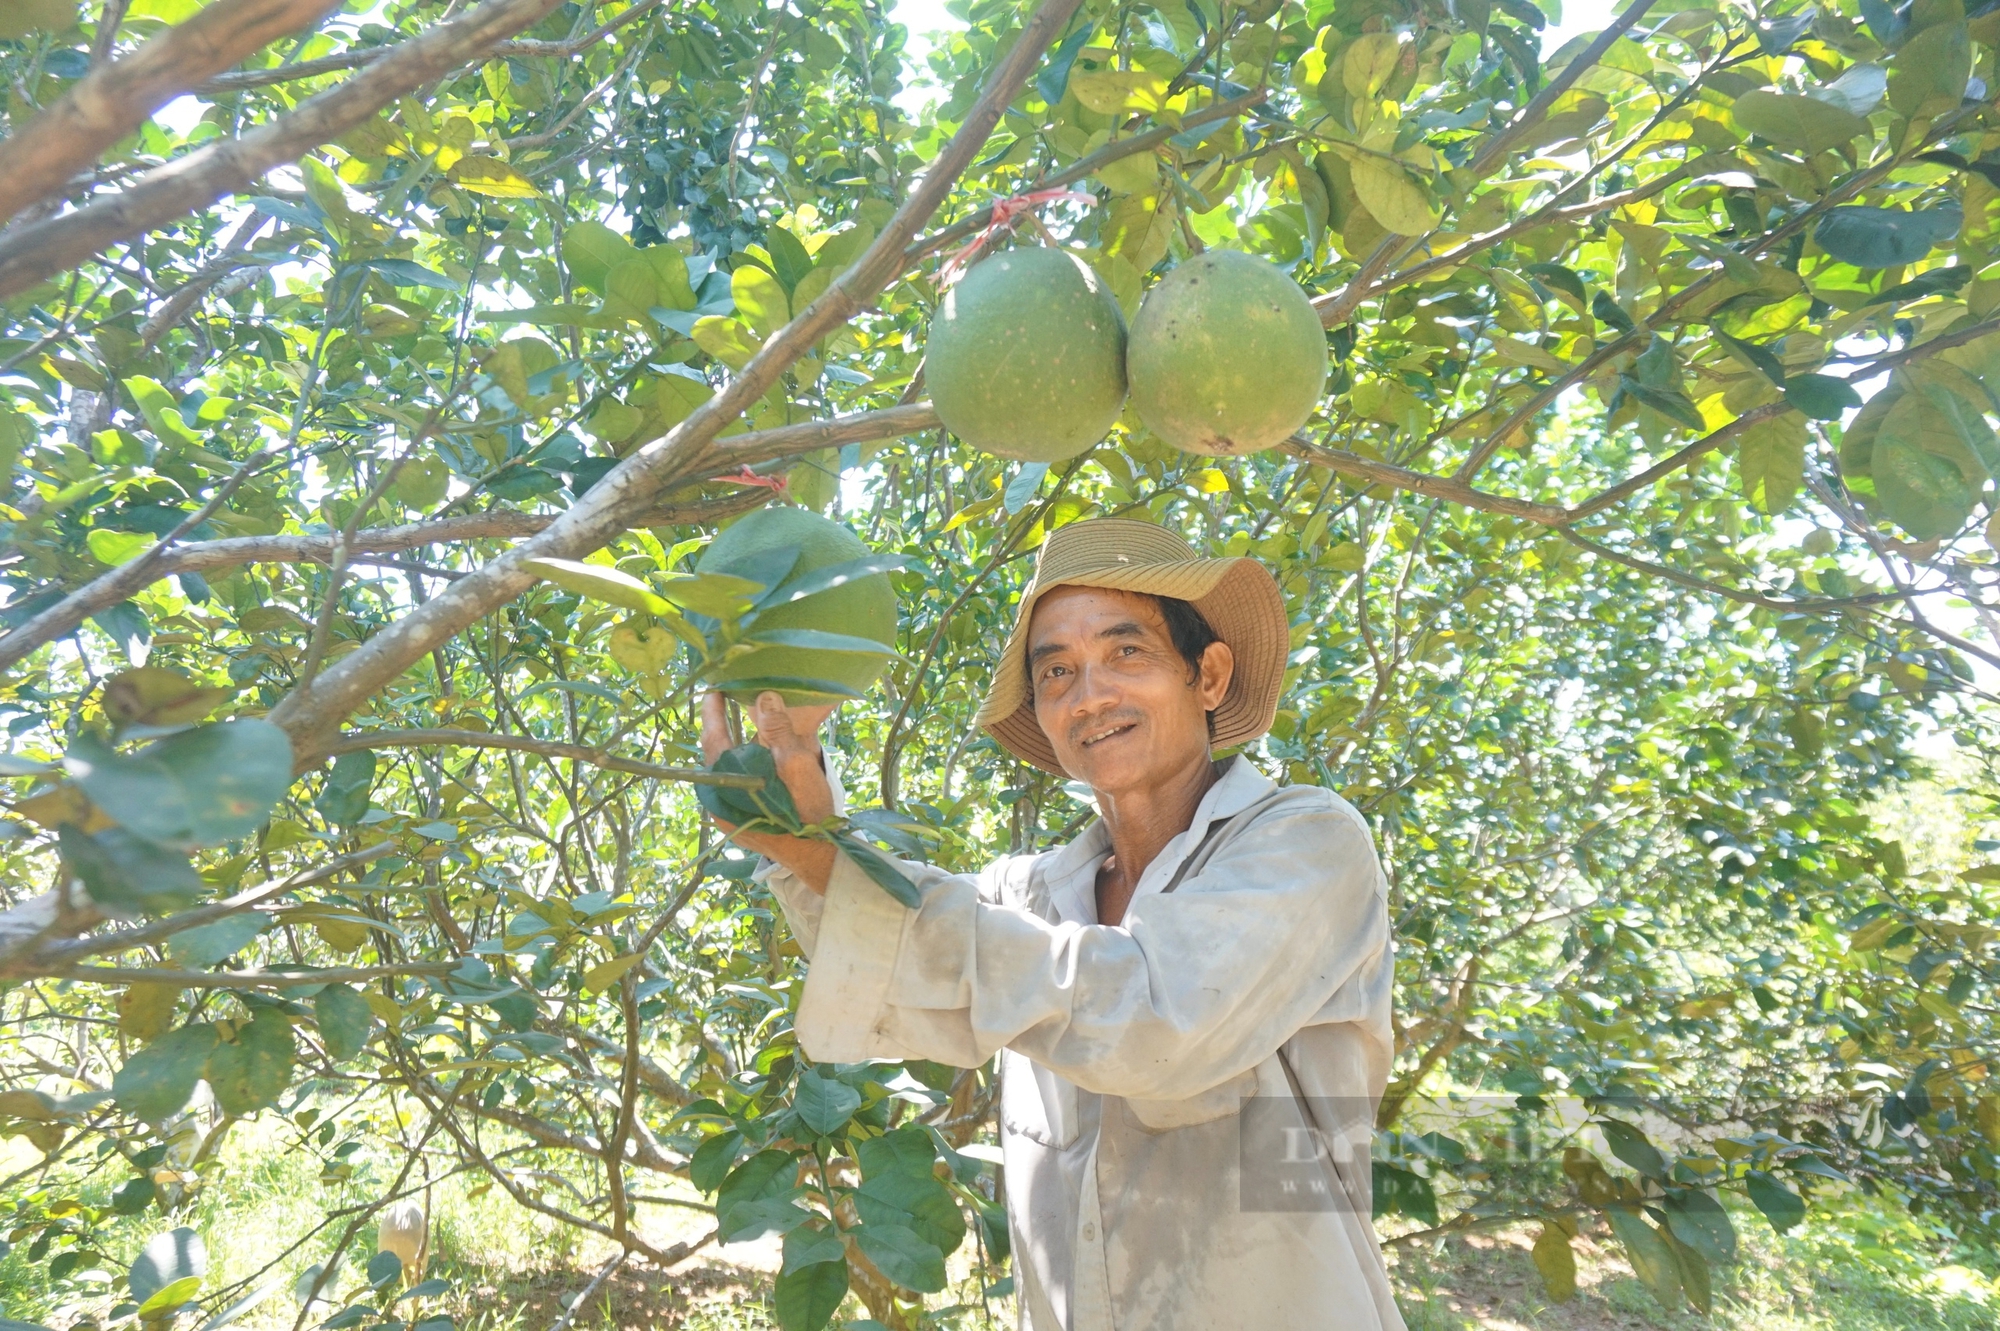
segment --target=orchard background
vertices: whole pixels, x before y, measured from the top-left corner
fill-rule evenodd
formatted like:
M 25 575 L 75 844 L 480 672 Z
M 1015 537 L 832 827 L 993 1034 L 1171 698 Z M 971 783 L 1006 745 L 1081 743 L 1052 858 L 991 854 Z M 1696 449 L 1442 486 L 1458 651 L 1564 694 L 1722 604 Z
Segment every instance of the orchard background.
M 981 1325 L 1007 1315 L 1006 1221 L 996 1202 L 991 1069 L 809 1065 L 791 1040 L 801 960 L 771 902 L 699 813 L 694 701 L 741 606 L 691 567 L 720 524 L 773 501 L 828 513 L 899 564 L 897 660 L 834 728 L 859 834 L 958 869 L 1066 840 L 1091 813 L 1078 789 L 1010 761 L 969 722 L 1045 531 L 1092 514 L 1143 516 L 1274 568 L 1295 625 L 1287 694 L 1258 766 L 1343 792 L 1375 826 L 1394 891 L 1398 1065 L 1379 1120 L 1376 1205 L 1414 1325 L 1457 1326 L 1450 1259 L 1512 1235 L 1557 1321 L 1593 1298 L 1621 1318 L 1774 1326 L 1832 1307 L 1845 1325 L 1986 1325 L 2000 1210 L 2000 859 L 2000 549 L 1993 371 L 2000 370 L 2000 11 L 1943 0 L 1803 5 L 1641 0 L 1565 38 L 1530 0 L 953 0 L 923 44 L 874 1 L 14 0 L 1 11 L 0 378 L 0 782 L 0 1098 L 5 1314 L 49 1326 L 489 1327 L 556 1323 Z M 1046 466 L 976 454 L 943 432 L 922 391 L 925 333 L 947 259 L 978 242 L 1068 246 L 1132 313 L 1160 272 L 1203 248 L 1242 248 L 1282 265 L 1321 311 L 1333 369 L 1319 412 L 1284 446 L 1238 459 L 1178 454 L 1128 418 L 1097 448 Z M 704 1260 L 750 1244 L 771 1257 L 723 1311 L 689 1305 Z M 986 234 L 995 201 L 1047 189 L 1038 222 Z M 434 1218 L 421 1250 L 380 1234 L 412 1201 Z M 1645 1302 L 1602 1297 L 1609 1262 Z

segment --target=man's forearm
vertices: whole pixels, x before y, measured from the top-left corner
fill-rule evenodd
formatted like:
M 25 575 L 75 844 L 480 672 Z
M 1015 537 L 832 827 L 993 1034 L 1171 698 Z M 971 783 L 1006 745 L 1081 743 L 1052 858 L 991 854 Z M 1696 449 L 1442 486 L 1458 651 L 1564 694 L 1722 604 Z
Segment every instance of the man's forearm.
M 833 871 L 837 850 L 831 842 L 774 834 L 737 832 L 731 836 L 738 844 L 779 864 L 817 894 L 825 895 Z

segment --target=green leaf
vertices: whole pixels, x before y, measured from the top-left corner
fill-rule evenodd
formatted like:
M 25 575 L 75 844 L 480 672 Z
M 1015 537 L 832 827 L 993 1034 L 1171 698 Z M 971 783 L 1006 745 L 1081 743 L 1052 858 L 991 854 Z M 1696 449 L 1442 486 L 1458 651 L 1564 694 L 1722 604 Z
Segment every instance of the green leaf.
M 449 491 L 450 471 L 448 465 L 440 458 L 433 456 L 411 458 L 403 464 L 390 488 L 393 497 L 410 508 L 428 510 L 443 500 Z
M 1407 1215 L 1428 1227 L 1435 1227 L 1439 1220 L 1435 1189 L 1430 1180 L 1413 1171 L 1379 1161 L 1372 1169 L 1372 1211 L 1375 1216 L 1398 1214 Z
M 1628 374 L 1620 373 L 1619 384 L 1622 390 L 1663 415 L 1698 432 L 1706 431 L 1705 419 L 1698 408 L 1681 392 L 1655 387 L 1641 382 Z
M 822 1331 L 834 1317 L 847 1293 L 849 1278 L 843 1250 L 837 1239 L 822 1235 L 822 1241 L 831 1245 L 835 1255 L 833 1259 L 822 1259 L 794 1268 L 789 1255 L 790 1244 L 788 1235 L 786 1268 L 773 1285 L 773 1312 L 782 1331 Z M 811 1232 L 795 1228 L 794 1234 Z
M 321 991 L 314 999 L 315 1020 L 330 1059 L 338 1064 L 354 1057 L 364 1048 L 374 1023 L 374 1015 L 364 996 L 351 987 L 335 983 Z
M 805 1126 L 817 1136 L 831 1136 L 847 1123 L 852 1114 L 861 1107 L 862 1097 L 859 1091 L 844 1083 L 809 1071 L 799 1077 L 795 1091 L 794 1103 Z
M 1769 348 L 1738 339 L 1719 329 L 1711 329 L 1714 334 L 1727 350 L 1748 365 L 1762 373 L 1775 385 L 1782 388 L 1787 383 L 1787 374 L 1781 361 Z
M 710 315 L 697 319 L 692 328 L 691 338 L 705 352 L 733 370 L 742 370 L 761 348 L 761 341 L 748 326 L 733 317 Z
M 196 1023 L 168 1033 L 129 1058 L 113 1077 L 113 1095 L 117 1104 L 141 1120 L 156 1123 L 180 1111 L 188 1101 L 218 1040 L 214 1026 Z
M 1670 1229 L 1662 1235 L 1674 1259 L 1682 1293 L 1692 1307 L 1705 1315 L 1712 1310 L 1712 1284 L 1708 1261 L 1703 1253 L 1683 1242 Z
M 185 849 L 237 839 L 253 833 L 292 782 L 292 748 L 284 731 L 264 720 L 233 720 L 199 727 L 160 741 L 132 755 L 122 755 L 87 737 L 77 740 L 64 764 L 93 803 L 135 835 Z
M 905 1174 L 928 1180 L 934 1177 L 933 1170 L 937 1156 L 936 1145 L 928 1132 L 919 1127 L 909 1126 L 857 1143 L 853 1149 L 866 1179 L 892 1174 Z
M 966 1232 L 964 1217 L 950 1191 L 934 1177 L 894 1171 L 866 1179 L 854 1194 L 854 1204 L 862 1220 L 871 1225 L 904 1226 L 949 1256 L 962 1242 Z
M 1962 211 L 1956 206 L 1942 206 L 1914 212 L 1858 205 L 1834 208 L 1821 217 L 1814 236 L 1821 248 L 1837 259 L 1863 269 L 1879 269 L 1915 262 L 1924 257 L 1932 248 L 1956 237 L 1962 223 Z
M 1771 1224 L 1774 1230 L 1781 1234 L 1801 1223 L 1806 1215 L 1806 1204 L 1798 1194 L 1765 1171 L 1751 1170 L 1747 1178 L 1747 1191 L 1751 1200 Z
M 1957 109 L 1968 88 L 1972 59 L 1967 24 L 1962 21 L 1938 23 L 1915 34 L 1896 52 L 1890 64 L 1887 89 L 1890 106 L 1902 117 L 1935 116 Z
M 368 261 L 367 268 L 398 287 L 413 287 L 457 292 L 459 284 L 450 277 L 408 259 L 376 259 Z
M 805 1225 L 790 1231 L 784 1239 L 782 1273 L 787 1275 L 815 1264 L 838 1262 L 845 1265 L 845 1249 L 836 1233 L 813 1225 Z
M 689 1161 L 688 1178 L 704 1194 L 715 1192 L 728 1175 L 743 1144 L 743 1134 L 732 1127 L 707 1138 L 695 1151 Z
M 536 557 L 521 560 L 521 568 L 580 596 L 650 614 L 672 614 L 671 605 L 639 579 L 608 566 L 572 560 Z
M 1847 410 L 1863 406 L 1863 399 L 1845 379 L 1817 373 L 1804 373 L 1792 377 L 1784 383 L 1784 394 L 1788 403 L 1803 415 L 1814 420 L 1840 420 Z
M 1895 304 L 1922 299 L 1936 294 L 1956 292 L 1973 278 L 1973 266 L 1968 264 L 1956 264 L 1930 269 L 1910 279 L 1886 288 L 1866 301 L 1866 307 L 1887 303 Z
M 1966 473 L 1975 463 L 1965 452 L 1953 426 L 1922 394 L 1905 394 L 1883 418 L 1875 437 L 1870 469 L 1877 496 L 1885 513 L 1916 540 L 1939 539 L 1956 533 L 1970 517 L 1977 500 L 1977 488 Z M 1964 456 L 1964 467 L 1954 454 Z
M 788 1198 L 795 1193 L 796 1157 L 786 1152 L 767 1148 L 748 1158 L 728 1174 L 717 1193 L 717 1215 L 733 1207 L 768 1198 Z
M 895 647 L 868 639 L 811 629 L 774 629 L 752 632 L 744 640 L 758 643 L 807 648 L 825 651 L 870 655 L 895 655 Z
M 208 887 L 185 853 L 144 839 L 119 826 L 88 834 L 68 823 L 58 829 L 58 844 L 67 867 L 83 882 L 93 901 L 112 907 L 138 907 L 157 914 L 172 911 L 198 898 Z
M 784 1234 L 808 1221 L 812 1216 L 789 1199 L 773 1197 L 752 1200 L 725 1207 L 718 1207 L 717 1214 L 721 1240 L 724 1244 L 755 1240 L 772 1233 Z
M 1741 95 L 1733 105 L 1732 116 L 1738 128 L 1761 137 L 1782 148 L 1795 150 L 1809 155 L 1837 147 L 1871 131 L 1866 119 L 1830 102 L 1808 96 L 1783 94 L 1760 88 Z
M 866 875 L 900 904 L 914 910 L 923 904 L 921 891 L 892 861 L 853 835 L 844 833 L 834 838 L 837 845 Z
M 754 330 L 760 342 L 771 337 L 790 320 L 791 313 L 786 292 L 774 275 L 753 263 L 745 263 L 734 271 L 731 278 L 731 291 L 739 315 Z M 697 333 L 697 344 L 709 349 Z
M 1743 432 L 1738 445 L 1738 470 L 1741 489 L 1746 499 L 1761 512 L 1775 514 L 1788 508 L 1803 483 L 1807 434 L 1803 422 L 1788 414 L 1755 423 Z
M 1625 1249 L 1634 1271 L 1663 1307 L 1670 1311 L 1678 1309 L 1681 1302 L 1681 1287 L 1678 1263 L 1665 1238 L 1636 1209 L 1625 1206 L 1612 1206 L 1606 1212 L 1615 1234 Z
M 1618 1159 L 1641 1174 L 1654 1179 L 1662 1179 L 1666 1176 L 1667 1166 L 1665 1159 L 1640 1130 L 1615 1119 L 1605 1119 L 1596 1122 L 1609 1148 Z
M 662 592 L 666 599 L 686 610 L 718 620 L 738 620 L 754 606 L 756 596 L 765 590 L 765 584 L 723 573 L 704 572 L 673 577 L 663 585 Z
M 947 1282 L 943 1255 L 936 1246 L 926 1242 L 905 1226 L 864 1224 L 849 1231 L 858 1248 L 886 1277 L 905 1288 L 924 1293 L 934 1293 L 945 1289 Z
M 777 587 L 768 604 L 773 605 L 792 603 L 863 578 L 912 567 L 912 561 L 901 555 L 876 553 L 809 571 Z
M 144 1319 L 165 1311 L 178 1308 L 195 1298 L 202 1284 L 202 1277 L 188 1276 L 173 1281 L 142 1302 L 136 1312 L 137 1317 Z
M 237 1031 L 235 1042 L 218 1044 L 210 1055 L 205 1073 L 220 1107 L 232 1116 L 244 1116 L 273 1105 L 290 1084 L 295 1058 L 295 1044 L 289 1020 L 277 1010 L 267 1008 L 259 1011 L 252 1021 Z
M 205 1246 L 199 1234 L 191 1228 L 179 1227 L 150 1239 L 128 1269 L 127 1286 L 133 1298 L 143 1304 L 178 1283 L 191 1280 L 198 1284 L 206 1276 L 207 1264 Z
M 123 532 L 93 527 L 87 534 L 86 543 L 92 556 L 107 565 L 117 566 L 128 562 L 144 554 L 158 539 L 149 533 L 139 532 Z
M 562 257 L 574 282 L 601 295 L 607 294 L 607 278 L 612 269 L 620 263 L 635 256 L 635 251 L 627 239 L 600 222 L 587 220 L 571 224 L 564 233 L 561 248 Z
M 1737 1240 L 1729 1215 L 1718 1200 L 1706 1192 L 1691 1188 L 1671 1188 L 1665 1193 L 1664 1206 L 1670 1231 L 1680 1241 L 1714 1264 L 1729 1264 L 1736 1260 Z
M 657 304 L 657 282 L 652 264 L 635 252 L 633 256 L 623 260 L 610 270 L 605 280 L 604 312 L 631 320 L 651 321 L 650 309 Z
M 1982 406 L 1942 383 L 1926 381 L 1919 385 L 1923 398 L 1932 407 L 1951 433 L 1970 455 L 1970 459 L 1952 450 L 1953 459 L 1975 488 L 1980 477 L 1973 475 L 1965 463 L 1971 460 L 1989 477 L 2000 477 L 2000 440 L 1986 421 Z M 1981 392 L 1977 384 L 1968 384 L 1969 392 Z
M 335 758 L 321 793 L 314 801 L 314 808 L 332 823 L 346 827 L 358 823 L 367 811 L 377 766 L 376 754 L 371 750 L 360 750 L 339 755 Z
M 274 923 L 271 915 L 256 911 L 248 911 L 173 934 L 169 937 L 167 945 L 170 958 L 184 968 L 203 968 L 225 960 L 245 948 Z

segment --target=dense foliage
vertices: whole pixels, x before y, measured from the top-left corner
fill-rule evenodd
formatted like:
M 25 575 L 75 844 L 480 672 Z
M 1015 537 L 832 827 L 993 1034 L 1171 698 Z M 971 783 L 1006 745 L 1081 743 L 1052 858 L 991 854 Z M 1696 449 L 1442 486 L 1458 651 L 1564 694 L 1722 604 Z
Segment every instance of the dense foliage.
M 2000 869 L 1975 855 L 1917 864 L 1869 813 L 1941 733 L 1984 770 L 1975 793 L 2000 820 L 1989 668 L 2000 666 L 1996 406 L 2000 15 L 1946 0 L 1797 7 L 1638 0 L 1608 32 L 1538 55 L 1545 14 L 1526 0 L 963 1 L 922 69 L 876 0 L 479 5 L 26 0 L 0 13 L 12 227 L 0 233 L 0 670 L 9 817 L 0 821 L 0 1124 L 42 1157 L 6 1179 L 6 1240 L 45 1265 L 53 1300 L 105 1320 L 228 1319 L 245 1289 L 206 1285 L 183 1212 L 237 1121 L 266 1114 L 325 1165 L 325 1224 L 299 1226 L 298 1324 L 424 1323 L 429 1285 L 362 1242 L 435 1172 L 480 1171 L 516 1202 L 660 1264 L 686 1255 L 647 1238 L 642 1180 L 671 1175 L 712 1196 L 718 1239 L 785 1234 L 776 1319 L 817 1331 L 851 1290 L 882 1324 L 911 1327 L 963 1250 L 1001 1292 L 1008 1236 L 989 1160 L 990 1070 L 808 1064 L 791 1041 L 800 957 L 772 903 L 701 812 L 757 798 L 759 772 L 699 769 L 695 702 L 799 576 L 694 572 L 717 527 L 772 501 L 835 515 L 878 553 L 901 602 L 894 664 L 834 725 L 858 836 L 958 869 L 1068 839 L 1090 815 L 1081 790 L 1013 762 L 969 724 L 1041 534 L 1089 514 L 1142 516 L 1270 564 L 1286 590 L 1295 652 L 1277 728 L 1250 756 L 1274 776 L 1340 789 L 1375 825 L 1395 891 L 1399 1064 L 1378 1125 L 1377 1208 L 1407 1230 L 1542 1218 L 1536 1262 L 1561 1298 L 1578 1223 L 1606 1221 L 1663 1303 L 1707 1307 L 1743 1199 L 1782 1230 L 1822 1191 L 1868 1190 L 1956 1237 L 2000 1230 L 2000 1100 L 1992 1086 Z M 923 400 L 922 351 L 945 259 L 1037 241 L 1071 248 L 1132 314 L 1159 274 L 1208 247 L 1261 253 L 1315 297 L 1333 364 L 1321 409 L 1283 447 L 1236 459 L 1176 453 L 1127 416 L 1081 457 L 1013 464 L 957 444 Z M 118 1217 L 147 1214 L 161 1234 L 111 1294 L 97 1282 Z M 405 1161 L 362 1205 L 342 1201 L 362 1133 Z M 994 200 L 1043 189 L 1038 223 L 985 231 Z M 204 22 L 238 42 L 213 69 L 172 45 Z M 147 116 L 181 92 L 205 108 L 185 135 Z M 180 54 L 143 79 L 144 43 Z

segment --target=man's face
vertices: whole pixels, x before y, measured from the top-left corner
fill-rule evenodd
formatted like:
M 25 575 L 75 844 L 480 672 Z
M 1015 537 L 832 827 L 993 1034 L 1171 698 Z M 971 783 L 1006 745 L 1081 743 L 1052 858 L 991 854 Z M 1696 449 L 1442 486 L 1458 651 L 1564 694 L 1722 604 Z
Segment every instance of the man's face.
M 1206 758 L 1208 750 L 1207 712 L 1222 703 L 1234 660 L 1226 644 L 1211 644 L 1198 672 L 1175 649 L 1165 620 L 1154 598 L 1115 590 L 1061 586 L 1039 600 L 1029 625 L 1028 656 L 1036 717 L 1068 774 L 1106 795 L 1152 788 Z

